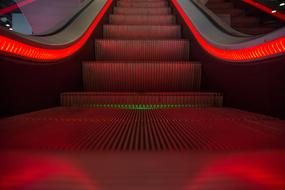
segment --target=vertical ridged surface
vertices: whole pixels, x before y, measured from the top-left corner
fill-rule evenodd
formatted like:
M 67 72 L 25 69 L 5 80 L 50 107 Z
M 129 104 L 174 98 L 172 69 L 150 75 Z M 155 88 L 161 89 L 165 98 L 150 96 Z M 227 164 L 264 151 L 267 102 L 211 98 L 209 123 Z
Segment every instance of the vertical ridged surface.
M 134 92 L 138 91 L 151 92 L 160 92 L 199 91 L 201 82 L 201 64 L 193 62 L 135 62 L 125 63 L 103 62 L 87 62 L 83 64 L 83 82 L 85 91 L 101 91 L 106 92 L 117 91 Z
M 222 95 L 218 93 L 192 92 L 166 93 L 132 93 L 128 92 L 124 93 L 120 92 L 115 93 L 107 92 L 108 93 L 100 92 L 71 92 L 61 94 L 61 105 L 64 106 L 89 107 L 110 107 L 114 108 L 117 107 L 139 109 L 157 109 L 162 108 L 185 107 L 218 107 L 222 106 Z
M 152 60 L 182 61 L 189 60 L 189 45 L 190 47 L 189 41 L 185 40 L 95 40 L 95 54 L 97 60 L 128 60 L 133 61 Z
M 172 15 L 151 15 L 153 16 L 147 15 L 110 15 L 109 19 L 110 23 L 110 24 L 121 25 L 168 25 L 175 24 L 176 20 L 174 16 Z
M 279 148 L 284 147 L 285 127 L 284 121 L 279 120 L 269 117 L 228 108 L 178 109 L 135 110 L 123 109 L 93 109 L 71 108 L 55 108 L 12 118 L 0 120 L 0 130 L 1 148 L 28 148 L 49 150 L 96 151 L 168 151 L 217 150 L 243 150 L 265 148 Z
M 139 25 L 138 26 L 134 25 L 104 25 L 103 30 L 103 32 L 104 38 L 115 39 L 176 39 L 181 37 L 181 30 L 180 26 L 176 25 L 163 26 L 159 26 L 153 25 L 154 26 L 149 25 L 145 26 Z
M 169 8 L 128 8 L 118 7 L 114 7 L 114 14 L 119 15 L 169 15 L 171 13 L 171 9 Z
M 117 4 L 118 7 L 122 7 L 135 8 L 155 8 L 168 7 L 168 2 L 166 1 L 150 2 L 130 2 L 118 1 Z

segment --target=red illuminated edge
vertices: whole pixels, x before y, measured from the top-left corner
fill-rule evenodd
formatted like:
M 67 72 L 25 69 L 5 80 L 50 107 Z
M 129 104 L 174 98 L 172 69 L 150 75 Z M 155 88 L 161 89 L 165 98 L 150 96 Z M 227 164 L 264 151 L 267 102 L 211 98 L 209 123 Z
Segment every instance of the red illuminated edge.
M 60 49 L 52 49 L 36 47 L 25 43 L 20 42 L 5 36 L 0 35 L 0 53 L 2 53 L 19 57 L 33 60 L 38 61 L 53 61 L 65 58 L 73 54 L 79 50 L 87 41 L 98 24 L 110 6 L 112 2 L 112 0 L 107 0 L 106 4 L 104 6 L 100 12 L 96 17 L 92 23 L 82 37 L 73 44 L 68 47 Z
M 82 37 L 76 42 L 68 47 L 60 49 L 50 49 L 37 47 L 14 40 L 4 36 L 0 36 L 0 52 L 5 54 L 12 55 L 19 57 L 39 61 L 53 61 L 65 58 L 73 54 L 79 50 L 86 42 L 96 27 L 111 4 L 113 0 L 108 0 L 102 9 L 88 29 Z M 195 37 L 204 49 L 212 55 L 220 59 L 231 61 L 250 61 L 267 58 L 278 55 L 285 52 L 285 36 L 262 44 L 256 46 L 235 50 L 230 50 L 222 49 L 218 48 L 211 44 L 201 36 L 191 21 L 176 0 L 171 0 L 176 8 L 185 21 Z
M 276 17 L 284 21 L 285 21 L 285 15 L 279 12 L 272 13 L 273 10 L 272 9 L 261 4 L 252 0 L 242 0 L 242 1 L 255 7 L 267 13 L 271 14 L 271 15 Z
M 205 39 L 199 33 L 196 28 L 177 1 L 178 0 L 172 0 L 172 2 L 176 8 L 179 13 L 182 17 L 186 23 L 196 39 L 203 48 L 210 54 L 217 58 L 229 61 L 241 62 L 244 61 L 251 61 L 263 59 L 279 55 L 285 52 L 285 36 L 281 37 L 271 41 L 269 41 L 259 45 L 240 49 L 234 50 L 230 50 L 218 48 L 211 44 Z

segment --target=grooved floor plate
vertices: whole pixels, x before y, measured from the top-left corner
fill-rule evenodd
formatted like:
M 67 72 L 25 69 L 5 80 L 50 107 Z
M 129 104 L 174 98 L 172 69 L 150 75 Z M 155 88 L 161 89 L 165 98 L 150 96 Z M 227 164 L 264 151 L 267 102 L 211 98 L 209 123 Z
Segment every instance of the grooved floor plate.
M 130 2 L 118 1 L 117 4 L 118 7 L 122 7 L 137 8 L 155 8 L 168 7 L 168 2 L 164 1 L 158 2 Z
M 181 27 L 178 25 L 161 26 L 153 25 L 145 25 L 147 26 L 139 25 L 104 25 L 103 28 L 103 32 L 104 38 L 115 39 L 177 39 L 181 38 Z
M 167 15 L 171 14 L 171 9 L 169 8 L 130 8 L 114 7 L 114 14 L 125 15 Z
M 85 62 L 83 65 L 83 75 L 84 91 L 101 91 L 105 92 L 109 91 L 130 92 L 160 92 L 199 91 L 201 82 L 201 64 L 193 62 Z
M 65 108 L 61 107 L 41 111 L 0 120 L 0 129 L 1 149 L 30 149 L 84 151 L 177 151 L 200 151 L 204 150 L 219 151 L 250 150 L 265 149 L 284 148 L 285 128 L 285 122 L 271 117 L 250 113 L 228 108 L 178 109 L 128 110 L 130 109 L 101 109 Z
M 119 92 L 115 93 L 107 92 L 70 92 L 61 94 L 61 105 L 64 106 L 87 107 L 115 107 L 137 109 L 151 109 L 162 108 L 185 107 L 193 107 L 197 108 L 210 107 L 221 107 L 222 105 L 223 99 L 222 95 L 218 93 L 200 92 L 184 92 L 174 93 L 176 92 L 152 93 L 149 92 L 145 93 L 137 93 L 124 92 L 126 93 Z
M 167 2 L 167 0 L 118 0 L 121 2 L 130 2 L 134 3 L 138 2 L 136 3 L 147 2 L 151 2 L 149 3 L 156 2 Z
M 176 22 L 176 20 L 174 16 L 172 15 L 151 15 L 153 16 L 147 15 L 119 15 L 115 14 L 117 15 L 111 15 L 109 16 L 109 20 L 110 24 L 121 25 L 168 25 L 175 24 Z
M 112 40 L 105 39 L 101 40 L 95 40 L 95 54 L 97 60 L 111 60 L 116 61 L 114 60 L 128 61 L 126 60 L 133 61 L 156 61 L 160 60 L 169 61 L 185 61 L 189 60 L 189 51 L 190 45 L 188 40 L 128 40 Z

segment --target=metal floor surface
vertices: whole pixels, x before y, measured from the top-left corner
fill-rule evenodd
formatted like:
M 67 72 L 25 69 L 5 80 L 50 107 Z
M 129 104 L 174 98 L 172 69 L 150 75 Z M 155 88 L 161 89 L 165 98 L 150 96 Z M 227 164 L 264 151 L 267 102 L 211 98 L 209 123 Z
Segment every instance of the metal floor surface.
M 0 137 L 1 141 L 0 160 L 0 189 L 42 189 L 81 189 L 85 190 L 134 189 L 142 189 L 221 190 L 225 189 L 238 190 L 252 189 L 281 190 L 285 189 L 285 151 L 284 147 L 285 127 L 285 122 L 271 117 L 229 108 L 186 108 L 152 109 L 146 110 L 99 108 L 95 109 L 58 107 L 8 118 L 0 120 Z

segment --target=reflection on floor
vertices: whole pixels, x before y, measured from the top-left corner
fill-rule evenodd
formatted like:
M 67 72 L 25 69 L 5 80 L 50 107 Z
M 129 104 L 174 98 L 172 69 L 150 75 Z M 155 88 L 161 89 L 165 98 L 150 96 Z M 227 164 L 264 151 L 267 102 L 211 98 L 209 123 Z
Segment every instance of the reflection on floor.
M 262 190 L 284 190 L 285 186 L 285 151 L 274 150 L 271 151 L 237 152 L 233 153 L 217 152 L 213 153 L 201 152 L 190 152 L 186 153 L 176 152 L 165 152 L 109 153 L 90 153 L 87 152 L 81 153 L 29 152 L 1 152 L 2 156 L 0 158 L 1 166 L 0 189 L 10 189 L 33 190 L 38 189 L 42 190 L 67 189 L 97 190 L 114 189 L 145 189 L 149 190 L 156 189 L 206 190 L 204 189 L 217 190 L 251 190 L 255 189 Z
M 230 108 L 178 108 L 156 109 L 128 109 L 98 108 L 94 109 L 84 108 L 69 108 L 59 107 L 0 120 L 0 137 L 1 141 L 0 160 L 0 189 L 69 189 L 103 189 L 163 189 L 202 190 L 206 189 L 217 190 L 225 189 L 238 190 L 251 189 L 281 190 L 285 189 L 285 141 L 285 122 L 271 117 L 242 111 Z

